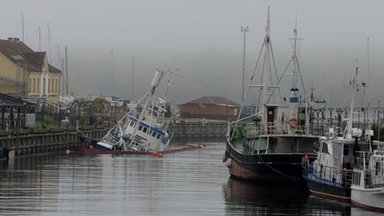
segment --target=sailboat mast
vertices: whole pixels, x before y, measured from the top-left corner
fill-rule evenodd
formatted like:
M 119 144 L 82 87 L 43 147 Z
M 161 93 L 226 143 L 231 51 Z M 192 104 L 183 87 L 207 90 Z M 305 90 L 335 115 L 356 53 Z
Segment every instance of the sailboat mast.
M 25 26 L 24 21 L 24 14 L 22 11 L 21 15 L 22 29 L 22 39 L 23 43 L 25 38 L 24 37 Z
M 66 80 L 65 86 L 66 84 L 65 88 L 66 86 L 65 92 L 68 97 L 68 92 L 69 94 L 68 89 L 69 91 L 68 82 L 69 84 L 68 80 L 69 82 L 68 67 L 68 56 L 67 47 L 65 47 L 65 64 L 66 72 L 65 70 L 66 74 L 66 77 L 65 82 Z

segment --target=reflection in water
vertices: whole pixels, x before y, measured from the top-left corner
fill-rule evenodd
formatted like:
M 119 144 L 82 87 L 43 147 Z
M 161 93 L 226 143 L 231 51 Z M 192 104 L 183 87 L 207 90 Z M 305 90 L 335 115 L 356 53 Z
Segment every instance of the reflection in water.
M 256 185 L 229 178 L 228 170 L 222 162 L 223 153 L 226 146 L 222 143 L 209 143 L 207 148 L 167 155 L 162 158 L 147 156 L 125 155 L 116 156 L 108 155 L 94 155 L 58 154 L 54 155 L 19 158 L 9 163 L 3 163 L 0 169 L 0 215 L 96 215 L 198 215 L 350 215 L 366 215 L 366 212 L 343 205 L 309 197 L 304 189 L 297 187 L 289 187 L 282 185 Z
M 106 155 L 69 155 L 63 154 L 15 159 L 14 164 L 5 164 L 0 171 L 0 214 L 25 215 L 199 215 L 203 214 L 220 215 L 225 214 L 221 186 L 229 176 L 221 161 L 225 145 L 221 143 L 211 144 L 207 148 L 167 155 L 162 158 L 137 155 L 122 155 L 118 156 Z
M 229 178 L 227 183 L 224 188 L 225 199 L 226 203 L 226 209 L 229 215 L 237 214 L 238 215 L 350 215 L 350 207 L 340 203 L 332 203 L 311 197 L 308 197 L 308 193 L 306 189 L 298 185 L 293 186 L 291 185 L 265 184 L 258 184 L 237 180 L 238 179 Z

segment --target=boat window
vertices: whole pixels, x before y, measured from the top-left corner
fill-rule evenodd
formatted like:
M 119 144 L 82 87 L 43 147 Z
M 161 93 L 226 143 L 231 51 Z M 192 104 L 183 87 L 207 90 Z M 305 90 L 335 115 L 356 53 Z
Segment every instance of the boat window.
M 378 175 L 379 175 L 381 170 L 381 166 L 380 162 L 376 162 L 376 167 L 375 174 Z
M 162 134 L 157 134 L 156 138 L 159 139 L 160 139 L 161 135 Z
M 349 149 L 347 145 L 345 145 L 344 148 L 344 154 L 343 152 L 344 156 L 350 155 L 349 154 Z
M 157 133 L 153 131 L 151 135 L 154 137 L 158 136 L 157 135 Z
M 143 130 L 144 133 L 146 133 L 148 129 L 144 127 Z
M 267 139 L 261 140 L 263 139 L 259 139 L 257 142 L 258 148 L 259 153 L 265 153 L 265 152 L 267 148 Z
M 352 184 L 355 185 L 360 185 L 361 177 L 359 172 L 353 172 L 352 175 Z
M 140 125 L 138 128 L 138 130 L 142 131 L 143 127 Z
M 322 153 L 326 153 L 329 154 L 328 147 L 327 143 L 323 143 L 322 148 Z
M 134 126 L 134 122 L 132 121 L 130 121 L 129 125 L 132 126 Z

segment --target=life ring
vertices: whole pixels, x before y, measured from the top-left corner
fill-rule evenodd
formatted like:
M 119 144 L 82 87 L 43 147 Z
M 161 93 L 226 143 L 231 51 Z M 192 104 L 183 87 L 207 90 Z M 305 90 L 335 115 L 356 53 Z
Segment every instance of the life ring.
M 298 124 L 298 120 L 294 117 L 292 118 L 288 121 L 289 126 L 294 129 L 297 128 Z

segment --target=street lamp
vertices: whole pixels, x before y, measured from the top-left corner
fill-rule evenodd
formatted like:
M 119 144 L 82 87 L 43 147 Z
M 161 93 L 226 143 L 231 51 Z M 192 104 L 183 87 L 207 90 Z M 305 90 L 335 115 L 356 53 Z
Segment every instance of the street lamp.
M 116 123 L 117 122 L 116 119 L 116 111 L 117 101 L 114 101 L 114 122 Z
M 245 53 L 246 37 L 246 32 L 249 32 L 249 28 L 248 26 L 246 27 L 241 27 L 241 33 L 242 31 L 244 36 L 243 43 L 243 60 L 242 77 L 242 103 L 244 102 L 245 98 L 244 91 L 245 75 Z
M 42 98 L 42 121 L 41 125 L 42 123 L 42 128 L 45 128 L 44 121 L 45 109 L 45 105 L 47 101 L 47 95 L 43 95 Z

